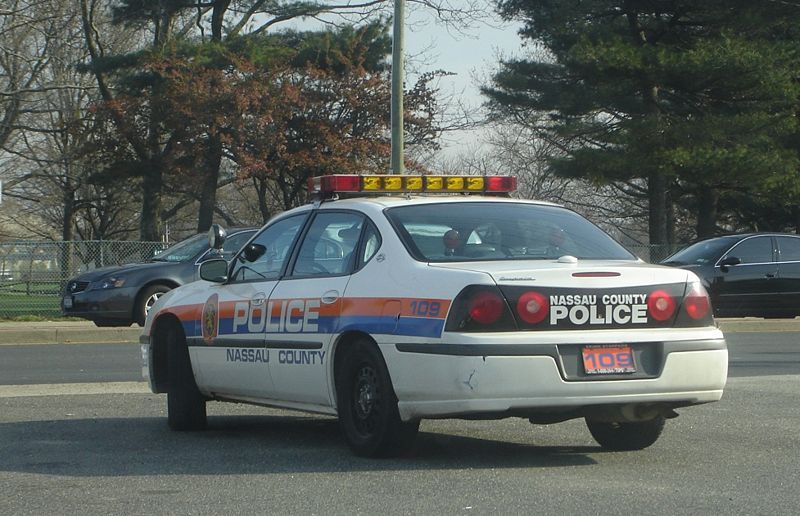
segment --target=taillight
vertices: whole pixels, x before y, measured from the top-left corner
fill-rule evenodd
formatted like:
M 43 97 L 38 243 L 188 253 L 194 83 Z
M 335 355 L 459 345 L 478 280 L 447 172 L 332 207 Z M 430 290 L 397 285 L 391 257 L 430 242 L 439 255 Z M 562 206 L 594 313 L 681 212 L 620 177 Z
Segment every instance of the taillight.
M 503 299 L 499 294 L 491 292 L 481 292 L 472 298 L 469 303 L 468 315 L 475 322 L 486 325 L 497 322 L 503 313 L 505 303 Z
M 711 306 L 709 296 L 705 289 L 700 283 L 695 282 L 690 284 L 683 304 L 685 310 L 691 319 L 696 320 L 700 320 L 705 318 L 709 315 Z
M 649 295 L 647 300 L 648 312 L 651 318 L 657 321 L 663 322 L 668 320 L 674 315 L 676 306 L 675 300 L 670 294 L 663 290 L 656 290 Z
M 463 289 L 454 300 L 445 325 L 445 331 L 464 332 L 479 332 L 516 331 L 517 327 L 507 301 L 498 287 L 485 285 L 472 285 Z
M 529 324 L 537 324 L 541 322 L 548 316 L 550 307 L 548 298 L 540 293 L 534 291 L 530 291 L 522 294 L 519 298 L 516 305 L 518 316 L 525 322 Z

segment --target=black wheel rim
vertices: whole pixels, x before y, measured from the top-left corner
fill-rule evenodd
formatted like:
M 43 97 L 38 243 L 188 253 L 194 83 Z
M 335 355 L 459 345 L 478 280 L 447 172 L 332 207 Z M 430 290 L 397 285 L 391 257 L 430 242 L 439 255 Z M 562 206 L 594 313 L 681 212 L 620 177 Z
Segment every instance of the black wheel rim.
M 378 425 L 381 411 L 381 393 L 378 374 L 375 368 L 368 364 L 363 364 L 358 368 L 355 378 L 352 395 L 353 421 L 356 431 L 363 436 L 367 437 L 373 435 Z

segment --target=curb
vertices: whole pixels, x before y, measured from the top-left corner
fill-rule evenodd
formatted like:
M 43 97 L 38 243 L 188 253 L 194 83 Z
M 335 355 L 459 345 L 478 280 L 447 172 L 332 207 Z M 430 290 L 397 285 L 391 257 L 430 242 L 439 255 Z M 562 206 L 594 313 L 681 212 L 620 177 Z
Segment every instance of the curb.
M 73 323 L 49 322 L 20 322 L 0 323 L 0 346 L 27 345 L 69 344 L 119 344 L 138 343 L 141 330 L 138 326 L 132 327 L 99 328 L 89 321 Z

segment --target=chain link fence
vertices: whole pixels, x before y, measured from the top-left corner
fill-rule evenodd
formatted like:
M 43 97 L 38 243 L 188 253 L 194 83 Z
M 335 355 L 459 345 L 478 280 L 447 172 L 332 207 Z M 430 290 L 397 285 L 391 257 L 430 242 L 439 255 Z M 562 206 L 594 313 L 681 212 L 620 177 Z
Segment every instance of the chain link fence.
M 169 244 L 158 242 L 108 241 L 82 241 L 62 242 L 40 241 L 18 241 L 14 242 L 0 242 L 0 318 L 12 318 L 24 316 L 54 317 L 60 315 L 60 297 L 68 280 L 80 273 L 97 268 L 144 261 L 167 248 Z
M 677 244 L 673 245 L 627 245 L 626 248 L 640 258 L 649 263 L 658 263 L 685 246 L 686 245 Z
M 0 318 L 15 318 L 27 316 L 55 317 L 60 315 L 60 298 L 67 281 L 81 272 L 107 266 L 145 261 L 169 246 L 160 242 L 107 241 L 42 242 L 38 241 L 22 241 L 17 242 L 0 242 Z M 627 248 L 646 262 L 657 263 L 665 258 L 675 250 L 676 246 L 632 246 Z

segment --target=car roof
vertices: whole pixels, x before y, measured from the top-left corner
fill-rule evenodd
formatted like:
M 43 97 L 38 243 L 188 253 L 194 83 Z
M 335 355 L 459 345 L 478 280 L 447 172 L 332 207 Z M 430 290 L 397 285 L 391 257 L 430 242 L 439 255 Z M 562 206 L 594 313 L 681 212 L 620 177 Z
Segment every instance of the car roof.
M 441 195 L 384 195 L 368 197 L 351 197 L 333 200 L 322 201 L 322 206 L 328 208 L 344 208 L 369 205 L 381 208 L 386 208 L 398 206 L 471 202 L 500 203 L 522 203 L 536 205 L 559 207 L 563 206 L 551 202 L 495 196 L 439 194 Z
M 740 240 L 746 238 L 757 236 L 789 236 L 800 237 L 800 235 L 790 233 L 774 232 L 749 232 L 747 233 L 734 233 L 705 238 L 697 240 L 696 242 L 700 242 L 712 240 Z

